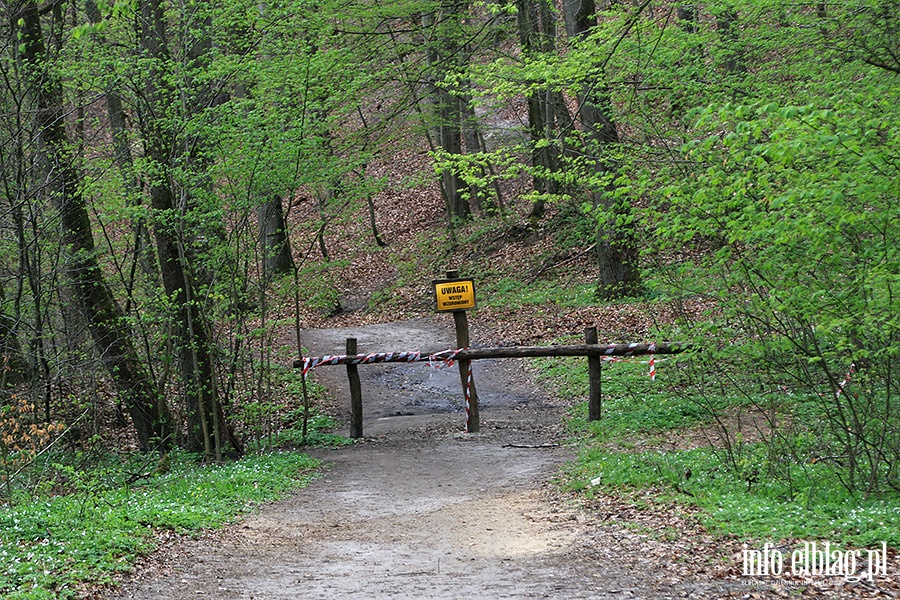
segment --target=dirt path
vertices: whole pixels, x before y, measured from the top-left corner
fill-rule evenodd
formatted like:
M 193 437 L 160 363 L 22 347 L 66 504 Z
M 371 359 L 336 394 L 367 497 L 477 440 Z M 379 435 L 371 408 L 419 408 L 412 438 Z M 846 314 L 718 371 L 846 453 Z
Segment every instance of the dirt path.
M 465 435 L 463 406 L 457 369 L 436 369 L 423 363 L 411 365 L 367 365 L 360 368 L 363 386 L 366 440 L 349 447 L 314 452 L 328 464 L 321 478 L 291 498 L 266 506 L 235 527 L 195 540 L 180 542 L 166 552 L 168 559 L 140 572 L 111 598 L 161 599 L 206 597 L 227 599 L 336 598 L 675 598 L 724 595 L 705 585 L 671 579 L 659 562 L 648 561 L 640 547 L 624 550 L 613 546 L 626 536 L 620 529 L 605 530 L 555 496 L 548 482 L 569 456 L 563 447 L 523 447 L 559 442 L 562 407 L 535 390 L 517 362 L 481 361 L 475 365 L 475 380 L 481 401 L 482 433 Z M 313 355 L 340 353 L 349 334 L 357 337 L 360 352 L 449 349 L 453 346 L 451 330 L 433 318 L 394 324 L 308 332 L 304 341 Z M 334 391 L 340 408 L 349 412 L 344 367 L 321 367 L 315 374 Z

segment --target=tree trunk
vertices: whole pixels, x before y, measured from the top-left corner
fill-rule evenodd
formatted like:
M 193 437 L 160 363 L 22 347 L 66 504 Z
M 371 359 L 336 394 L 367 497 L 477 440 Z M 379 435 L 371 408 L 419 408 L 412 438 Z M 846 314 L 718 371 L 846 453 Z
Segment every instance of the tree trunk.
M 150 187 L 151 206 L 161 218 L 154 225 L 154 233 L 165 292 L 176 308 L 173 336 L 176 340 L 187 423 L 187 435 L 184 446 L 191 452 L 201 452 L 208 457 L 221 448 L 220 441 L 214 435 L 214 424 L 219 417 L 214 388 L 215 374 L 213 369 L 212 346 L 207 327 L 199 305 L 195 298 L 194 285 L 187 273 L 187 257 L 176 226 L 171 222 L 179 220 L 180 216 L 176 210 L 172 190 L 168 185 L 157 183 Z
M 269 200 L 261 205 L 258 210 L 258 218 L 260 226 L 260 246 L 263 257 L 263 275 L 266 280 L 276 276 L 293 273 L 294 265 L 287 233 L 281 196 L 273 194 Z
M 677 21 L 684 31 L 691 33 L 695 33 L 696 29 L 696 10 L 694 4 L 680 4 L 677 6 L 676 13 Z
M 739 29 L 738 14 L 733 6 L 727 5 L 720 8 L 716 15 L 716 26 L 724 52 L 724 56 L 721 65 L 726 74 L 740 74 L 747 70 L 741 55 L 741 46 L 739 42 Z
M 140 183 L 135 174 L 133 156 L 127 126 L 126 115 L 121 96 L 113 89 L 108 89 L 105 95 L 108 121 L 112 143 L 113 159 L 121 175 L 129 205 L 138 206 L 141 201 Z M 132 221 L 134 246 L 131 266 L 126 284 L 128 299 L 125 310 L 127 315 L 132 300 L 131 293 L 133 289 L 138 265 L 147 273 L 156 273 L 148 250 L 151 242 L 149 229 L 143 216 L 138 216 Z M 102 21 L 102 16 L 95 0 L 85 0 L 85 11 L 89 21 L 95 25 Z M 106 43 L 105 37 L 97 33 L 101 43 Z
M 543 195 L 554 195 L 559 193 L 561 187 L 555 175 L 560 171 L 559 147 L 556 138 L 558 118 L 565 105 L 559 92 L 548 90 L 529 94 L 526 98 L 528 110 L 528 127 L 532 152 L 532 165 L 533 169 L 532 184 L 535 191 Z M 516 0 L 517 11 L 517 30 L 525 57 L 555 51 L 556 27 L 551 7 L 547 0 Z M 530 220 L 540 219 L 544 214 L 546 198 L 542 196 L 535 201 L 529 215 Z
M 164 402 L 158 396 L 130 341 L 130 332 L 124 324 L 121 311 L 104 278 L 97 260 L 90 220 L 80 188 L 80 177 L 67 150 L 68 142 L 65 127 L 62 88 L 47 72 L 34 73 L 40 79 L 35 87 L 37 98 L 37 125 L 51 170 L 56 177 L 52 189 L 59 210 L 63 241 L 69 252 L 66 268 L 97 349 L 129 411 L 141 446 L 147 450 L 152 444 L 164 449 L 168 439 L 168 426 Z M 46 55 L 37 4 L 34 0 L 24 3 L 21 15 L 23 57 L 27 64 L 36 69 L 47 69 Z
M 451 155 L 462 155 L 462 147 L 459 102 L 448 90 L 442 88 L 439 92 L 441 125 L 439 142 L 442 150 Z M 446 196 L 450 213 L 454 217 L 461 220 L 467 219 L 470 215 L 470 207 L 463 195 L 466 185 L 455 169 L 445 168 L 442 172 L 442 183 Z
M 627 202 L 615 200 L 615 183 L 608 183 L 604 189 L 594 190 L 592 194 L 595 209 L 601 211 L 596 247 L 598 263 L 598 295 L 603 299 L 610 300 L 634 294 L 640 289 L 640 276 L 638 268 L 638 250 L 635 240 L 635 233 L 629 217 L 630 207 Z M 582 130 L 587 134 L 588 153 L 596 173 L 601 176 L 613 174 L 617 167 L 610 155 L 610 147 L 619 144 L 619 137 L 613 117 L 612 104 L 603 81 L 595 81 L 586 87 L 594 92 L 579 96 L 579 113 Z M 575 42 L 587 36 L 596 24 L 594 0 L 567 0 L 564 6 L 568 34 Z
M 462 133 L 463 112 L 455 79 L 462 69 L 460 64 L 461 48 L 455 37 L 459 34 L 458 28 L 466 4 L 458 0 L 442 0 L 437 21 L 431 13 L 422 16 L 424 30 L 435 32 L 427 55 L 432 81 L 442 81 L 444 85 L 432 85 L 431 92 L 437 124 L 435 129 L 438 145 L 445 153 L 454 156 L 463 154 Z M 446 168 L 441 171 L 441 185 L 450 218 L 464 220 L 471 216 L 471 208 L 464 196 L 465 183 L 455 169 Z
M 6 297 L 4 289 L 0 284 L 0 390 L 4 389 L 9 385 L 16 385 L 28 381 L 32 375 L 30 366 L 27 361 L 18 336 L 16 319 L 6 312 Z

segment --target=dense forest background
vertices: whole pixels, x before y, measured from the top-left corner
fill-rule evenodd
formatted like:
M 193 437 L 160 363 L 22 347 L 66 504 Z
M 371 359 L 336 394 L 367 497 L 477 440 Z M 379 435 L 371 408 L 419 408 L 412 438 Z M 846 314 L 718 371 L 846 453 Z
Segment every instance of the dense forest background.
M 707 3 L 570 0 L 440 1 L 38 1 L 13 0 L 2 5 L 0 69 L 0 331 L 4 432 L 0 453 L 8 477 L 21 457 L 63 428 L 75 446 L 101 433 L 114 407 L 143 450 L 181 447 L 213 459 L 244 452 L 248 432 L 278 406 L 284 357 L 272 341 L 274 327 L 308 327 L 312 319 L 344 311 L 348 275 L 369 277 L 369 306 L 387 318 L 430 307 L 422 287 L 455 260 L 478 256 L 504 286 L 553 280 L 555 264 L 577 265 L 595 306 L 637 301 L 664 315 L 647 335 L 690 341 L 707 350 L 677 388 L 714 413 L 713 394 L 726 388 L 770 416 L 768 444 L 753 453 L 775 476 L 792 479 L 795 465 L 825 464 L 837 486 L 869 496 L 900 489 L 900 417 L 896 409 L 899 263 L 898 246 L 900 3 L 888 0 L 813 3 L 749 0 Z M 501 272 L 505 246 L 515 242 L 543 252 L 528 268 Z M 427 230 L 385 235 L 407 213 L 433 216 Z M 739 471 L 748 458 L 734 439 L 725 461 Z M 363 248 L 366 255 L 334 251 L 334 246 Z M 351 245 L 333 234 L 356 231 Z M 357 268 L 369 260 L 387 268 Z

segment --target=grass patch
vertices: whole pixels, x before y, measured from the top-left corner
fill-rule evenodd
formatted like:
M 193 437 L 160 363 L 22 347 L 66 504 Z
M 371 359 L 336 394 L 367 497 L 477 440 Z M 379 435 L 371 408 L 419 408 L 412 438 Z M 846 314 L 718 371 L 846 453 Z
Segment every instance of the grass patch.
M 552 303 L 562 307 L 572 308 L 597 305 L 596 283 L 565 285 L 561 285 L 557 282 L 546 280 L 525 284 L 516 279 L 505 277 L 487 285 L 487 289 L 479 296 L 486 298 L 483 302 L 486 306 L 499 309 L 520 309 L 524 307 L 537 306 Z
M 353 444 L 354 440 L 330 432 L 339 425 L 336 420 L 329 415 L 318 413 L 313 414 L 310 418 L 307 427 L 307 435 L 304 440 L 302 429 L 303 409 L 299 408 L 289 412 L 284 416 L 283 421 L 286 427 L 273 435 L 272 444 L 277 447 L 292 447 L 309 446 L 333 448 Z
M 678 502 L 702 508 L 699 519 L 711 531 L 748 540 L 822 539 L 857 547 L 874 547 L 885 541 L 892 547 L 900 547 L 900 501 L 884 499 L 866 499 L 843 493 L 837 485 L 824 487 L 828 475 L 814 465 L 795 468 L 792 486 L 754 471 L 736 472 L 725 468 L 719 451 L 701 448 L 671 452 L 653 451 L 634 451 L 624 452 L 607 449 L 589 440 L 568 473 L 568 486 L 589 496 L 599 492 L 625 495 L 637 489 L 653 489 L 659 502 Z
M 657 358 L 658 375 L 655 381 L 651 380 L 647 358 L 630 358 L 620 361 L 602 363 L 601 372 L 602 420 L 588 423 L 586 419 L 587 409 L 581 405 L 572 413 L 570 425 L 573 430 L 592 437 L 595 443 L 606 442 L 620 442 L 636 434 L 651 436 L 671 430 L 688 427 L 704 421 L 709 417 L 708 408 L 672 393 L 666 383 L 665 360 Z M 589 388 L 588 374 L 585 359 L 552 357 L 532 361 L 538 377 L 560 397 L 571 400 L 587 397 Z M 720 403 L 723 407 L 736 400 L 722 399 Z
M 188 455 L 172 455 L 169 472 L 142 477 L 134 484 L 127 483 L 133 476 L 136 462 L 109 457 L 105 466 L 83 471 L 59 463 L 53 466 L 75 492 L 64 495 L 39 494 L 0 510 L 0 596 L 11 599 L 72 598 L 85 583 L 109 583 L 119 573 L 130 570 L 135 558 L 154 550 L 156 530 L 169 530 L 186 534 L 221 526 L 262 503 L 276 499 L 305 484 L 313 477 L 318 462 L 302 454 L 286 452 L 265 454 L 222 465 L 202 465 Z
M 567 471 L 566 486 L 585 495 L 612 494 L 626 499 L 640 497 L 644 503 L 650 490 L 657 503 L 676 502 L 700 508 L 699 519 L 711 532 L 746 540 L 827 540 L 856 547 L 875 547 L 886 541 L 890 547 L 900 547 L 900 498 L 896 495 L 869 496 L 849 492 L 825 461 L 803 460 L 804 452 L 797 452 L 797 447 L 809 443 L 808 427 L 801 420 L 815 418 L 799 400 L 791 406 L 797 410 L 790 439 L 749 441 L 733 435 L 731 447 L 691 444 L 689 433 L 714 427 L 713 416 L 748 407 L 748 398 L 722 396 L 697 400 L 675 391 L 677 375 L 660 361 L 656 382 L 649 380 L 645 361 L 631 360 L 603 365 L 603 419 L 588 423 L 586 403 L 578 403 L 568 421 L 580 454 Z M 534 362 L 546 383 L 558 390 L 560 396 L 576 399 L 588 395 L 587 370 L 582 361 L 569 359 L 544 359 Z M 779 445 L 793 445 L 794 453 L 784 452 Z

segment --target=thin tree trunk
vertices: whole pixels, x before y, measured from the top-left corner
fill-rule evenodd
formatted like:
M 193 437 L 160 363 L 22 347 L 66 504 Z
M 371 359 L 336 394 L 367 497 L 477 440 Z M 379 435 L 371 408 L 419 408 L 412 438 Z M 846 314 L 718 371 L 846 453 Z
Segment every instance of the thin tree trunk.
M 460 47 L 454 36 L 458 31 L 447 32 L 448 24 L 458 24 L 465 4 L 458 0 L 444 0 L 441 4 L 437 20 L 430 14 L 423 15 L 422 20 L 424 29 L 433 33 L 432 45 L 426 54 L 433 82 L 442 79 L 446 82 L 452 82 L 461 69 L 460 60 Z M 462 106 L 456 92 L 456 83 L 447 83 L 447 85 L 432 85 L 431 92 L 435 115 L 439 121 L 435 129 L 439 148 L 453 157 L 462 154 Z M 441 184 L 450 219 L 466 220 L 471 216 L 471 208 L 464 196 L 465 183 L 455 169 L 446 168 L 441 171 Z
M 747 70 L 740 53 L 738 13 L 733 6 L 726 5 L 720 9 L 716 15 L 716 26 L 724 51 L 724 58 L 722 62 L 722 69 L 728 74 L 740 74 Z
M 372 192 L 366 191 L 366 197 L 370 227 L 376 243 L 379 247 L 386 247 L 387 243 L 382 240 L 378 230 L 376 216 L 376 209 Z M 363 145 L 362 151 L 364 153 L 369 144 L 368 134 L 369 126 L 366 117 L 360 107 L 357 107 L 357 113 L 362 123 L 364 131 L 366 131 L 365 141 Z M 366 179 L 366 175 L 368 163 L 363 163 L 360 169 L 355 172 L 362 182 Z
M 471 103 L 471 95 L 467 93 L 460 98 L 462 129 L 463 150 L 465 154 L 476 154 L 482 150 L 477 118 Z M 481 203 L 485 192 L 479 185 L 469 185 L 469 191 L 470 205 L 479 213 L 484 214 L 484 208 Z M 466 81 L 462 84 L 466 90 L 471 89 L 470 81 Z M 484 167 L 480 167 L 480 174 L 484 176 Z
M 533 170 L 532 184 L 535 191 L 543 195 L 554 195 L 559 193 L 561 187 L 555 175 L 560 171 L 559 149 L 554 138 L 557 127 L 557 118 L 559 107 L 564 105 L 558 92 L 548 90 L 529 94 L 526 99 L 528 110 L 528 118 Z M 518 33 L 525 57 L 555 51 L 556 28 L 551 6 L 547 0 L 516 0 Z M 531 220 L 538 220 L 544 215 L 546 199 L 542 195 L 533 204 L 529 216 Z
M 108 89 L 105 94 L 108 120 L 112 143 L 113 159 L 121 175 L 126 195 L 130 206 L 139 206 L 141 201 L 140 183 L 135 174 L 133 156 L 127 126 L 126 114 L 121 97 L 114 89 Z M 130 267 L 125 285 L 128 296 L 125 308 L 126 315 L 130 312 L 132 301 L 132 293 L 137 275 L 137 269 L 139 265 L 145 273 L 156 274 L 149 250 L 151 242 L 150 233 L 143 213 L 138 210 L 138 216 L 133 219 L 133 247 Z M 92 25 L 102 22 L 102 16 L 95 0 L 85 0 L 85 12 Z M 105 36 L 97 33 L 100 43 L 105 43 Z
M 376 212 L 373 195 L 367 192 L 366 196 L 370 226 L 375 242 L 378 247 L 386 247 L 388 244 L 381 239 L 377 225 L 376 216 Z
M 177 97 L 160 69 L 169 58 L 167 49 L 164 10 L 160 0 L 146 0 L 141 3 L 141 45 L 152 66 L 147 74 L 144 97 L 147 104 L 139 107 L 146 156 L 158 170 L 149 187 L 152 208 L 158 217 L 153 227 L 164 290 L 176 309 L 174 328 L 187 422 L 186 449 L 203 453 L 208 457 L 219 454 L 218 440 L 214 433 L 214 424 L 224 422 L 214 389 L 213 344 L 200 304 L 195 296 L 194 282 L 190 276 L 189 258 L 184 245 L 184 224 L 182 210 L 187 208 L 184 203 L 178 203 L 169 174 L 169 164 L 184 151 L 169 133 L 164 124 L 154 120 L 153 115 L 165 113 Z
M 9 385 L 15 385 L 27 381 L 31 374 L 31 370 L 25 358 L 17 332 L 17 327 L 15 319 L 5 311 L 6 298 L 4 288 L 0 284 L 0 390 L 4 389 Z

